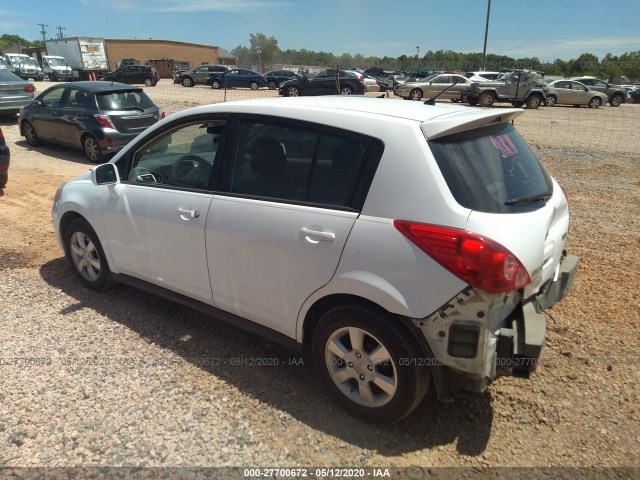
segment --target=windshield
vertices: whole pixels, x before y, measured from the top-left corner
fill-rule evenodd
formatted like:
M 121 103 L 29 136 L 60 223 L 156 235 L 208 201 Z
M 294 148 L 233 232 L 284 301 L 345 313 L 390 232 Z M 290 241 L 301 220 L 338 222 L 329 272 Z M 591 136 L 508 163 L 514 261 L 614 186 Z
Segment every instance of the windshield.
M 48 58 L 47 60 L 49 65 L 52 66 L 68 66 L 68 64 L 64 58 Z
M 516 213 L 535 210 L 544 206 L 552 191 L 552 182 L 535 155 L 511 124 L 501 123 L 455 134 L 429 141 L 429 146 L 453 196 L 460 205 L 473 210 L 491 213 Z

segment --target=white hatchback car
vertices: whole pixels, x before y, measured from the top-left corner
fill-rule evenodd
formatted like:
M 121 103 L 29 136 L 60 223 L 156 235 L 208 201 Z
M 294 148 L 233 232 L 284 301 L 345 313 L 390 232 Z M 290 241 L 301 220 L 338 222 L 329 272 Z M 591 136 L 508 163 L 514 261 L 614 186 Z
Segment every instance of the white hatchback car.
M 527 376 L 536 366 L 546 333 L 544 310 L 565 297 L 574 280 L 579 259 L 563 250 L 570 220 L 564 192 L 548 174 L 510 122 L 523 111 L 511 109 L 478 109 L 371 98 L 311 97 L 251 100 L 196 107 L 175 114 L 147 129 L 112 159 L 58 188 L 52 213 L 56 234 L 78 277 L 87 287 L 101 291 L 116 281 L 155 292 L 312 356 L 329 391 L 352 413 L 376 421 L 396 421 L 406 416 L 421 402 L 431 381 L 440 399 L 450 399 L 460 392 L 481 392 L 499 375 Z

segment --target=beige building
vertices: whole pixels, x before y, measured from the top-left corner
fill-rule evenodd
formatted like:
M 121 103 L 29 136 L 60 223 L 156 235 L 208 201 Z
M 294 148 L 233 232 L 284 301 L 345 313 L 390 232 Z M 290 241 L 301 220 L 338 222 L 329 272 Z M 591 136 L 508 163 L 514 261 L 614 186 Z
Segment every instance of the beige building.
M 154 64 L 158 69 L 161 77 L 171 77 L 171 70 L 173 62 L 188 62 L 190 69 L 202 64 L 224 64 L 231 65 L 235 64 L 235 58 L 227 51 L 216 46 L 189 43 L 166 40 L 109 39 L 105 39 L 105 43 L 108 57 L 110 70 L 115 70 L 117 66 L 123 59 L 134 58 L 145 64 Z

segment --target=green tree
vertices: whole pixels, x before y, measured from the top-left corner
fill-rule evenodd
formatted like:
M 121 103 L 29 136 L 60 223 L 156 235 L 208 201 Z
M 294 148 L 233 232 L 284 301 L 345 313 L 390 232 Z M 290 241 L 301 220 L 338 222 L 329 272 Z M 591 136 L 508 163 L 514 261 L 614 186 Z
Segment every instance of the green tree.
M 250 49 L 253 56 L 252 63 L 258 65 L 258 69 L 263 69 L 263 65 L 271 65 L 275 56 L 279 52 L 277 39 L 272 36 L 268 37 L 261 33 L 254 34 L 250 34 Z

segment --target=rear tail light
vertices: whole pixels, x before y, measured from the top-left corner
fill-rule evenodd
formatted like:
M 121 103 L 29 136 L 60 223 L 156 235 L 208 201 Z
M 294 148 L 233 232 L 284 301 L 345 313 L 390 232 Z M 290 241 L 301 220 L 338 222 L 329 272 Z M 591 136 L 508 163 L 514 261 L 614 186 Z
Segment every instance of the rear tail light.
M 364 78 L 363 76 L 359 76 L 357 77 L 361 84 L 362 82 L 364 85 Z
M 498 243 L 488 238 L 464 230 L 399 220 L 394 220 L 394 226 L 418 247 L 441 265 L 459 278 L 476 288 L 491 293 L 507 292 L 519 289 L 530 283 L 531 279 L 526 269 L 519 259 L 507 249 Z
M 94 114 L 94 117 L 101 126 L 113 129 L 115 129 L 108 115 L 104 115 Z
M 160 119 L 164 119 L 166 116 L 165 111 L 161 109 L 160 112 Z
M 28 93 L 33 93 L 35 91 L 35 87 L 32 85 L 28 85 L 24 87 L 24 91 Z

